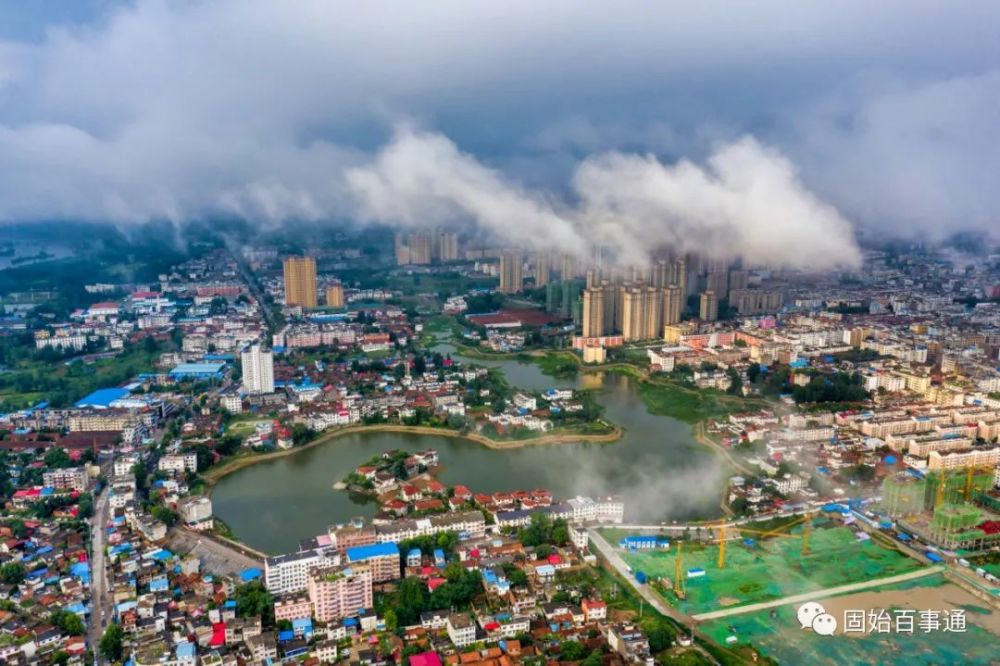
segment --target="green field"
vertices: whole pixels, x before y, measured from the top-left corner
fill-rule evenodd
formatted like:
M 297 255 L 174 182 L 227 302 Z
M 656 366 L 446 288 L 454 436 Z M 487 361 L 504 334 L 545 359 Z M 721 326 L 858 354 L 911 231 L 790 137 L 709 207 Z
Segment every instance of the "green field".
M 639 382 L 639 394 L 650 413 L 670 417 L 690 423 L 694 423 L 709 418 L 716 418 L 728 415 L 729 413 L 756 409 L 764 405 L 763 401 L 730 395 L 715 389 L 700 389 L 684 385 L 669 379 L 654 376 Z
M 810 591 L 900 574 L 920 568 L 919 562 L 869 541 L 859 543 L 851 530 L 843 526 L 813 529 L 810 539 L 810 553 L 802 555 L 801 527 L 795 527 L 790 536 L 774 537 L 758 542 L 752 547 L 744 546 L 740 540 L 727 542 L 725 569 L 717 568 L 718 546 L 685 542 L 682 562 L 684 571 L 697 567 L 706 570 L 706 576 L 685 579 L 687 598 L 682 601 L 653 582 L 654 589 L 660 590 L 667 601 L 689 615 L 765 601 Z M 645 572 L 652 582 L 664 577 L 668 588 L 674 577 L 676 551 L 672 545 L 670 551 L 622 552 L 622 557 L 634 570 Z
M 970 622 L 966 632 L 896 633 L 881 634 L 820 636 L 800 628 L 795 616 L 796 605 L 787 605 L 778 608 L 709 621 L 702 624 L 701 629 L 713 639 L 723 645 L 730 636 L 736 636 L 739 645 L 751 644 L 768 656 L 783 664 L 806 664 L 833 665 L 870 663 L 891 664 L 993 664 L 1000 647 L 1000 639 L 989 631 Z M 945 578 L 939 574 L 916 580 L 875 589 L 879 591 L 899 591 L 933 588 L 935 595 L 944 597 Z M 967 609 L 967 613 L 989 611 L 981 607 L 977 609 Z

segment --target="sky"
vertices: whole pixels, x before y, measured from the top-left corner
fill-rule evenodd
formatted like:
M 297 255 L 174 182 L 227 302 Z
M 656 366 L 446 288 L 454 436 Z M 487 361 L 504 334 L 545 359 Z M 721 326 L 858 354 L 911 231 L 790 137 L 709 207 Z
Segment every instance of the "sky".
M 624 260 L 640 262 L 651 246 L 664 243 L 703 253 L 738 253 L 761 264 L 824 268 L 858 264 L 858 233 L 937 239 L 959 230 L 997 233 L 1000 196 L 1000 5 L 994 2 L 859 1 L 823 2 L 511 2 L 355 3 L 304 0 L 40 1 L 0 3 L 0 221 L 77 220 L 117 224 L 238 217 L 271 226 L 294 220 L 384 222 L 406 226 L 477 225 L 501 241 L 583 254 L 591 241 L 612 244 Z

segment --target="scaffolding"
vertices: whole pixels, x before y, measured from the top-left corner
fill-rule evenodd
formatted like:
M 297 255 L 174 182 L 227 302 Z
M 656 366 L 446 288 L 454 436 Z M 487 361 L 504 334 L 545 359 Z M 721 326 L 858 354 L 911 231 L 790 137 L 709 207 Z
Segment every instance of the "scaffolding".
M 906 473 L 888 476 L 883 483 L 882 494 L 882 505 L 888 514 L 893 517 L 916 514 L 924 510 L 927 493 L 927 481 L 922 478 L 918 478 Z
M 956 469 L 947 474 L 944 470 L 927 473 L 926 479 L 925 508 L 935 509 L 947 504 L 955 504 L 971 501 L 980 494 L 986 492 L 994 486 L 994 471 L 992 467 L 977 466 L 970 466 L 963 469 Z
M 930 526 L 930 534 L 935 541 L 948 548 L 961 547 L 965 544 L 970 544 L 980 539 L 984 536 L 983 532 L 976 527 L 981 521 L 982 512 L 972 504 L 945 504 L 935 509 Z

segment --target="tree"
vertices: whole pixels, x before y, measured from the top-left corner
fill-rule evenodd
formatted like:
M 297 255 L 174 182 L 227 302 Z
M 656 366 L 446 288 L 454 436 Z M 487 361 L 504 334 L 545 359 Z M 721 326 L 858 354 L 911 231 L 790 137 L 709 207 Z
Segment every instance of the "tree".
M 72 466 L 73 463 L 68 454 L 63 448 L 58 447 L 54 447 L 47 452 L 44 457 L 44 461 L 47 467 L 52 468 L 64 468 Z
M 21 583 L 24 579 L 24 567 L 19 563 L 8 563 L 0 567 L 0 580 L 6 584 L 17 585 Z
M 176 524 L 179 518 L 178 514 L 174 511 L 164 506 L 157 505 L 151 511 L 152 516 L 166 525 L 170 527 Z
M 587 649 L 579 642 L 572 640 L 565 640 L 560 645 L 560 661 L 578 661 L 583 659 L 588 653 Z
M 80 616 L 70 611 L 65 610 L 61 610 L 52 613 L 49 618 L 49 622 L 58 628 L 65 634 L 72 636 L 80 636 L 84 634 L 86 630 L 84 623 Z
M 733 368 L 728 368 L 727 373 L 730 380 L 730 384 L 726 392 L 732 395 L 742 395 L 743 383 L 740 373 Z
M 237 587 L 234 595 L 236 602 L 236 612 L 238 617 L 249 617 L 260 616 L 266 626 L 274 625 L 274 616 L 273 611 L 274 599 L 272 594 L 258 581 L 253 581 Z
M 105 631 L 99 643 L 99 652 L 107 659 L 114 662 L 121 661 L 122 657 L 123 631 L 117 623 L 112 622 Z

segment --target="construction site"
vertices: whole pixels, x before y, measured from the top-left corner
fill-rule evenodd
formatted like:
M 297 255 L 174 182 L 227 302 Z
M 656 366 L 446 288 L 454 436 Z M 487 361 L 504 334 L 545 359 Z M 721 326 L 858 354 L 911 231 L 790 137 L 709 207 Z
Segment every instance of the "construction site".
M 883 484 L 881 506 L 888 518 L 895 521 L 896 529 L 939 547 L 957 551 L 964 555 L 986 551 L 1000 544 L 1000 496 L 994 488 L 996 471 L 991 467 L 969 467 L 964 469 L 933 471 L 923 474 L 907 471 L 887 478 Z
M 640 550 L 622 548 L 619 552 L 640 582 L 645 582 L 671 605 L 688 616 L 778 599 L 808 592 L 911 572 L 921 567 L 920 563 L 893 549 L 871 539 L 865 532 L 850 528 L 835 516 L 823 512 L 765 524 L 751 524 L 735 527 L 722 524 L 712 527 L 705 539 L 677 539 L 667 548 Z

